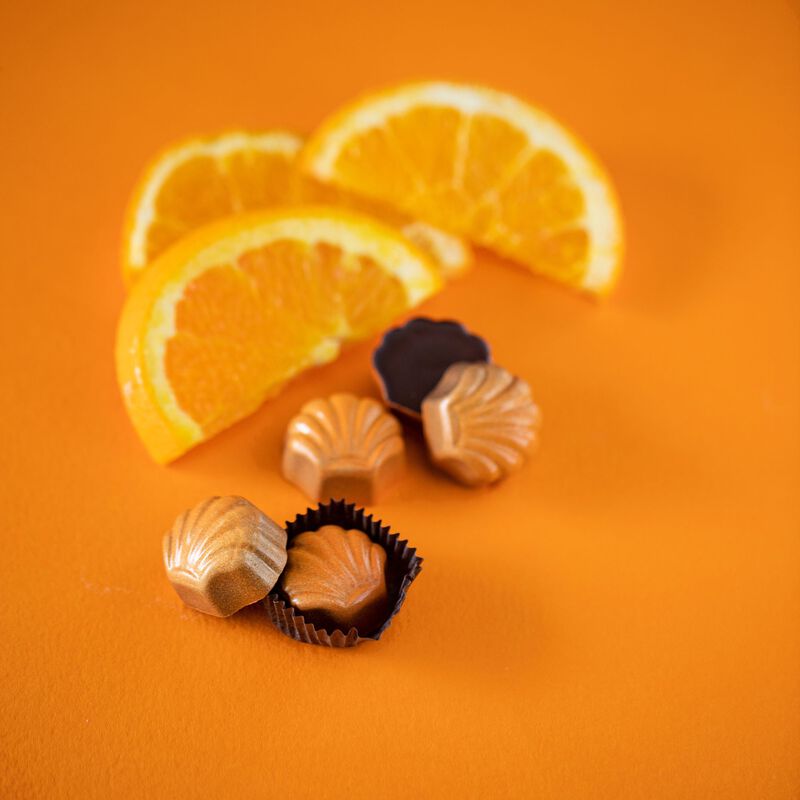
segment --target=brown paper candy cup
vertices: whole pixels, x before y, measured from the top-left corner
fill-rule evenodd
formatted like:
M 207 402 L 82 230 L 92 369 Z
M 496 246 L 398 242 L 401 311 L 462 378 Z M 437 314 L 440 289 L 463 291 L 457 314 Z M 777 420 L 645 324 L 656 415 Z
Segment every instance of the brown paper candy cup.
M 356 529 L 362 531 L 374 542 L 382 546 L 386 552 L 386 577 L 389 600 L 389 611 L 385 619 L 377 629 L 363 633 L 353 626 L 347 631 L 337 628 L 318 627 L 304 619 L 303 615 L 292 606 L 279 584 L 263 601 L 271 620 L 281 632 L 300 642 L 338 648 L 351 647 L 367 640 L 379 640 L 404 602 L 409 587 L 420 571 L 423 559 L 416 555 L 416 548 L 409 547 L 407 540 L 402 540 L 379 520 L 374 520 L 372 515 L 344 500 L 336 500 L 320 504 L 317 508 L 308 510 L 286 524 L 287 548 L 291 545 L 293 538 L 303 532 L 316 530 L 325 525 L 337 525 L 347 529 Z

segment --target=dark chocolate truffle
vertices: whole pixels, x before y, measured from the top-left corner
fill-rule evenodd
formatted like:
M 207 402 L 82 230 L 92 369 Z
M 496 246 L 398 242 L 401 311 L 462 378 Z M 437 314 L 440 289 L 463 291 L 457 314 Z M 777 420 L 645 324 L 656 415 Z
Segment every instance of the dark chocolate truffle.
M 420 417 L 422 400 L 436 387 L 446 370 L 453 364 L 461 362 L 490 362 L 490 351 L 486 342 L 476 335 L 469 333 L 461 323 L 449 320 L 438 321 L 425 318 L 415 318 L 402 326 L 388 331 L 373 355 L 373 366 L 384 400 L 389 406 L 415 417 Z

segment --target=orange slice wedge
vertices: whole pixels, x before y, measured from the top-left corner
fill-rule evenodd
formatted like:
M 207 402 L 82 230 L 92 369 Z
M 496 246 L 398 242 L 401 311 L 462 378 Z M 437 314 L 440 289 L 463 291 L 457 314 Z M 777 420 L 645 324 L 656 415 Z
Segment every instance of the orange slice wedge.
M 127 209 L 123 235 L 122 264 L 125 283 L 129 287 L 150 263 L 176 241 L 204 224 L 238 213 L 300 203 L 339 205 L 364 211 L 398 228 L 413 241 L 432 255 L 447 277 L 463 272 L 472 262 L 472 253 L 468 244 L 459 238 L 375 204 L 330 189 L 310 180 L 299 180 L 296 169 L 296 159 L 303 143 L 302 138 L 290 132 L 277 130 L 265 132 L 232 131 L 211 137 L 188 139 L 164 150 L 146 168 L 133 193 Z
M 429 257 L 395 230 L 355 212 L 318 206 L 240 215 L 206 226 L 180 240 L 146 270 L 128 294 L 118 328 L 116 354 L 118 380 L 128 412 L 143 443 L 156 461 L 166 463 L 254 411 L 289 379 L 308 367 L 334 360 L 344 343 L 370 336 L 441 287 L 440 273 Z
M 303 140 L 299 137 L 286 131 L 254 133 L 235 131 L 213 137 L 188 139 L 164 150 L 147 166 L 130 199 L 124 224 L 122 262 L 125 282 L 129 287 L 150 263 L 176 241 L 201 226 L 233 214 L 291 202 L 295 173 L 294 162 Z
M 300 156 L 300 169 L 317 180 L 394 207 L 405 214 L 467 238 L 561 282 L 600 294 L 611 287 L 619 271 L 623 237 L 619 211 L 611 182 L 597 160 L 575 136 L 546 113 L 510 95 L 474 86 L 432 82 L 406 85 L 366 97 L 331 116 L 307 142 Z
M 296 195 L 302 202 L 339 206 L 366 213 L 396 228 L 407 238 L 430 255 L 439 268 L 444 278 L 449 280 L 463 274 L 473 263 L 474 257 L 472 249 L 467 241 L 461 237 L 449 233 L 426 222 L 416 219 L 388 205 L 318 181 L 308 176 L 298 174 L 296 186 Z

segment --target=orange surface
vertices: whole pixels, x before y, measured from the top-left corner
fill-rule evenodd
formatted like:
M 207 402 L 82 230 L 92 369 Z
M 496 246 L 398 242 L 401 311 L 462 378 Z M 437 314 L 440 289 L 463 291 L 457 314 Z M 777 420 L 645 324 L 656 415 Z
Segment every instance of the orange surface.
M 789 799 L 800 794 L 800 351 L 799 325 L 800 47 L 796 3 L 688 2 L 406 3 L 392 11 L 381 3 L 209 4 L 62 2 L 5 4 L 0 32 L 2 309 L 0 419 L 3 554 L 0 560 L 0 797 L 451 797 Z M 281 521 L 306 506 L 304 497 L 278 475 L 282 428 L 305 400 L 336 390 L 376 393 L 367 369 L 372 342 L 352 348 L 338 363 L 305 375 L 256 415 L 166 469 L 150 462 L 124 414 L 113 374 L 113 337 L 123 294 L 117 259 L 124 204 L 140 168 L 158 148 L 187 134 L 235 127 L 308 129 L 330 109 L 365 88 L 427 75 L 476 80 L 518 92 L 552 110 L 595 147 L 616 180 L 627 222 L 628 258 L 617 292 L 595 305 L 483 255 L 477 268 L 425 306 L 426 313 L 459 317 L 491 340 L 497 360 L 530 380 L 544 411 L 543 449 L 526 471 L 493 490 L 472 493 L 432 471 L 413 437 L 408 480 L 377 512 L 417 545 L 426 562 L 403 611 L 382 641 L 347 653 L 302 646 L 276 633 L 258 607 L 224 621 L 184 609 L 163 576 L 159 539 L 178 512 L 211 493 L 242 493 Z

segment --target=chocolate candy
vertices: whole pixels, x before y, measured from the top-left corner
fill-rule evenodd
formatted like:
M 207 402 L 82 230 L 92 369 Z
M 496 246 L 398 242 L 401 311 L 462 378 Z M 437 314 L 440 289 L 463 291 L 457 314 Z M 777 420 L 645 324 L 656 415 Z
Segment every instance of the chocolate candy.
M 324 525 L 316 531 L 303 532 L 294 538 L 288 551 L 288 562 L 280 584 L 294 607 L 305 616 L 347 630 L 353 627 L 369 630 L 377 626 L 387 616 L 388 600 L 385 574 L 386 552 L 382 546 L 373 542 L 364 532 L 354 529 L 346 530 L 338 525 Z
M 411 545 L 381 521 L 352 504 L 340 500 L 320 504 L 286 523 L 289 554 L 289 564 L 283 578 L 263 602 L 271 620 L 281 632 L 297 641 L 334 648 L 353 647 L 365 641 L 380 639 L 403 604 L 410 586 L 421 570 L 422 560 Z M 318 557 L 317 568 L 309 567 L 310 558 L 301 559 L 299 576 L 291 566 L 297 567 L 295 543 L 308 541 Z M 376 564 L 372 559 L 381 560 L 386 596 L 382 603 L 383 591 Z M 330 528 L 345 532 L 334 534 L 329 533 L 317 542 L 311 538 Z M 359 587 L 343 599 L 343 587 Z M 334 544 L 326 542 L 330 535 L 338 538 Z M 365 536 L 352 540 L 354 531 Z M 384 564 L 380 552 L 379 548 L 386 554 Z
M 225 617 L 265 597 L 277 582 L 287 560 L 286 531 L 243 497 L 211 497 L 179 516 L 163 540 L 163 555 L 168 578 L 183 601 L 196 610 L 216 616 Z
M 423 427 L 431 458 L 440 468 L 465 485 L 475 486 L 496 482 L 522 466 L 526 452 L 535 444 L 540 418 L 539 410 L 532 400 L 529 385 L 495 364 L 459 363 L 450 367 L 435 388 L 422 403 Z
M 373 355 L 373 366 L 385 402 L 397 410 L 415 417 L 420 417 L 422 400 L 434 389 L 450 365 L 460 362 L 488 362 L 490 358 L 489 347 L 483 339 L 468 332 L 463 325 L 454 321 L 436 321 L 425 318 L 415 318 L 402 326 L 388 331 Z
M 399 423 L 378 401 L 368 398 L 358 398 L 350 394 L 335 394 L 328 398 L 310 401 L 303 406 L 300 413 L 290 421 L 286 434 L 282 466 L 284 477 L 298 486 L 312 499 L 347 498 L 363 504 L 371 504 L 383 497 L 404 472 L 405 450 Z

